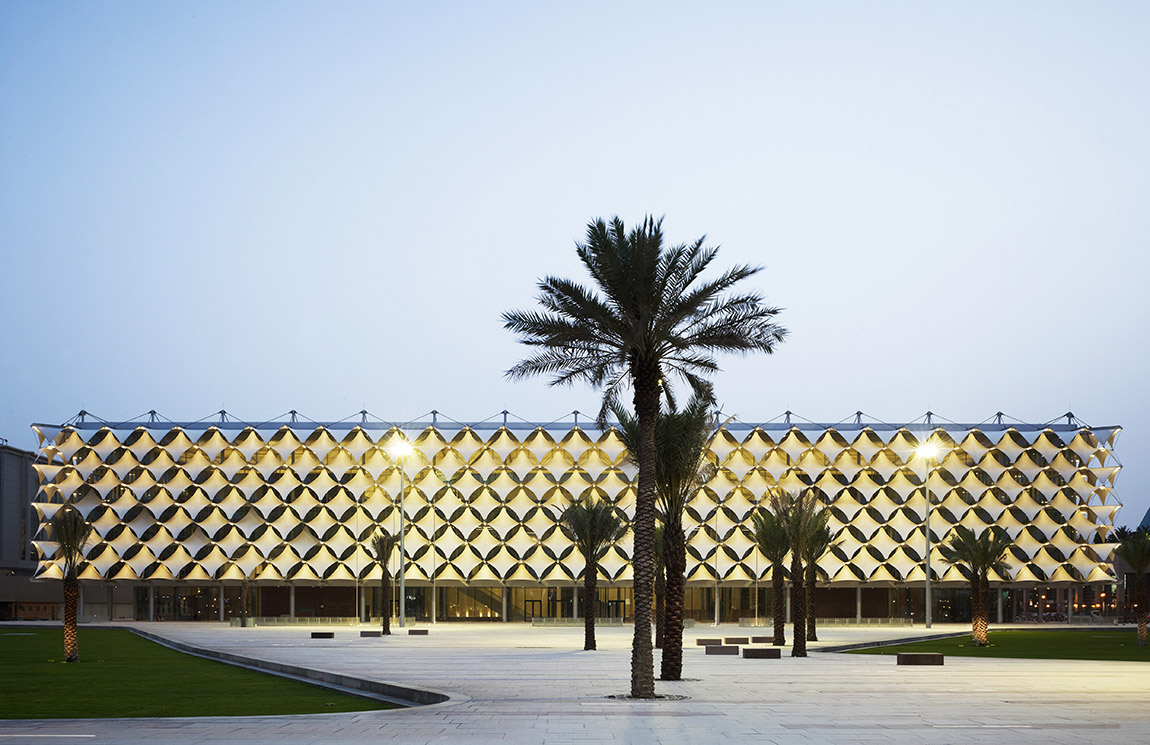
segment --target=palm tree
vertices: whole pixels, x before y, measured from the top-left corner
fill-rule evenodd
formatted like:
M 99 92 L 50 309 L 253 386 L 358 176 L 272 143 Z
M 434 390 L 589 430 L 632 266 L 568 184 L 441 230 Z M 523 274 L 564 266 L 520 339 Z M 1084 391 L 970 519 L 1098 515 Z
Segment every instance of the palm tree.
M 717 429 L 712 430 L 713 418 L 708 402 L 694 395 L 681 411 L 661 412 L 656 421 L 655 430 L 657 510 L 663 523 L 662 542 L 666 597 L 663 619 L 664 625 L 660 680 L 681 680 L 683 659 L 683 615 L 686 563 L 686 540 L 683 525 L 683 515 L 687 504 L 713 475 L 716 468 L 707 462 L 710 441 Z M 638 420 L 619 406 L 613 410 L 619 422 L 621 436 L 632 460 L 638 462 L 641 445 Z
M 797 493 L 782 491 L 771 494 L 770 501 L 771 508 L 784 528 L 790 545 L 792 591 L 791 595 L 793 630 L 792 657 L 807 657 L 807 602 L 804 577 L 803 558 L 807 550 L 807 546 L 820 521 L 825 519 L 815 488 L 807 488 Z
M 58 545 L 56 557 L 63 560 L 64 624 L 65 662 L 78 662 L 78 612 L 79 588 L 77 569 L 84 556 L 83 552 L 91 533 L 91 527 L 73 505 L 65 505 L 53 517 L 51 522 L 53 537 Z
M 757 546 L 772 568 L 772 615 L 774 631 L 773 646 L 785 646 L 785 560 L 790 547 L 785 527 L 774 512 L 760 508 L 753 515 L 754 533 Z
M 809 532 L 804 548 L 805 576 L 804 580 L 807 612 L 807 641 L 817 641 L 816 615 L 814 599 L 815 589 L 820 576 L 826 578 L 826 573 L 818 565 L 818 560 L 834 546 L 832 534 L 828 525 L 829 513 L 824 509 L 819 511 L 816 517 L 808 528 Z
M 990 572 L 1002 575 L 1010 571 L 1010 567 L 1003 557 L 1012 542 L 1005 530 L 996 526 L 988 527 L 976 536 L 972 529 L 957 524 L 948 541 L 938 546 L 945 562 L 959 567 L 970 581 L 972 600 L 972 641 L 977 646 L 987 646 L 990 602 L 989 577 Z
M 1138 646 L 1147 645 L 1147 587 L 1146 576 L 1150 569 L 1150 529 L 1140 529 L 1128 533 L 1115 550 L 1115 555 L 1127 564 L 1135 576 L 1134 599 L 1136 610 Z
M 600 560 L 610 545 L 621 537 L 626 531 L 626 524 L 621 520 L 612 504 L 592 497 L 585 500 L 574 501 L 561 515 L 560 524 L 565 535 L 572 540 L 585 559 L 583 608 L 585 625 L 585 650 L 596 650 L 595 621 L 598 613 L 597 584 Z
M 381 634 L 390 635 L 390 621 L 392 613 L 392 576 L 389 567 L 391 556 L 398 542 L 398 536 L 393 536 L 386 530 L 381 528 L 379 532 L 373 536 L 370 543 L 371 551 L 381 570 L 380 587 L 382 600 L 381 607 Z
M 713 400 L 712 386 L 704 377 L 719 370 L 713 352 L 772 352 L 787 332 L 773 321 L 780 309 L 766 306 L 758 293 L 727 294 L 740 282 L 760 270 L 741 264 L 706 282 L 699 278 L 716 257 L 717 249 L 703 246 L 703 240 L 671 247 L 663 245 L 662 221 L 649 217 L 629 232 L 618 217 L 609 224 L 600 219 L 588 224 L 586 242 L 577 245 L 577 254 L 595 282 L 593 290 L 566 279 L 547 277 L 539 282 L 541 311 L 513 311 L 503 314 L 505 326 L 538 351 L 507 371 L 512 380 L 546 374 L 554 385 L 584 381 L 604 391 L 597 423 L 605 427 L 607 413 L 619 402 L 622 389 L 629 383 L 640 432 L 640 457 L 634 521 L 633 575 L 635 624 L 632 645 L 631 695 L 636 698 L 655 697 L 650 623 L 654 572 L 654 537 L 656 502 L 655 427 L 662 393 L 672 401 L 669 378 L 674 373 L 705 400 Z

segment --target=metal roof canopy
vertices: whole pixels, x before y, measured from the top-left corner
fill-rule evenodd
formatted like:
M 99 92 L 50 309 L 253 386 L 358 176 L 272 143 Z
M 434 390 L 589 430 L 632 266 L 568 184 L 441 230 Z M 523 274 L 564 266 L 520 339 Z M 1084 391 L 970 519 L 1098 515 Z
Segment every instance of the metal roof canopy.
M 461 422 L 445 417 L 435 410 L 426 413 L 432 418 L 398 422 L 385 421 L 364 410 L 338 421 L 319 421 L 304 417 L 294 410 L 276 419 L 261 421 L 239 420 L 223 410 L 196 421 L 175 421 L 166 419 L 153 410 L 132 419 L 110 422 L 83 410 L 63 424 L 33 423 L 36 428 L 95 430 L 105 428 L 116 430 L 143 428 L 149 430 L 205 430 L 213 428 L 220 430 L 265 430 L 319 428 L 331 430 L 423 430 L 429 427 L 449 429 L 496 430 L 503 428 L 518 431 L 552 428 L 556 426 L 600 430 L 591 416 L 580 425 L 580 411 L 570 412 L 571 417 L 545 422 L 526 421 L 505 411 L 478 422 Z M 1070 412 L 1043 423 L 1030 423 L 1010 417 L 1000 412 L 980 423 L 960 423 L 942 418 L 929 411 L 918 419 L 903 423 L 890 423 L 869 417 L 860 411 L 839 422 L 814 422 L 787 411 L 771 420 L 755 423 L 735 420 L 727 422 L 722 428 L 731 431 L 822 431 L 830 429 L 837 431 L 927 431 L 961 432 L 974 431 L 1030 431 L 1076 432 L 1081 430 L 1100 431 L 1121 431 L 1121 425 L 1089 426 Z M 618 423 L 610 422 L 607 428 L 613 428 Z

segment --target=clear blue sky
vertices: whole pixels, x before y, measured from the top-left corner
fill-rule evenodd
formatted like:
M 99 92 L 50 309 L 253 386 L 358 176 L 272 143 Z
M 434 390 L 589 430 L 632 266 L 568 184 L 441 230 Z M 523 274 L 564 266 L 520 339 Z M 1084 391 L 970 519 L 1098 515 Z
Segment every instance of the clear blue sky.
M 264 419 L 294 408 L 315 419 L 339 419 L 363 408 L 395 421 L 437 409 L 458 420 L 481 420 L 503 409 L 537 421 L 598 407 L 594 391 L 506 381 L 501 374 L 525 353 L 499 323 L 502 310 L 531 306 L 538 276 L 582 276 L 571 247 L 592 217 L 663 215 L 671 239 L 721 243 L 720 263 L 753 262 L 767 267 L 753 284 L 784 312 L 792 337 L 773 357 L 727 360 L 715 383 L 725 411 L 760 422 L 789 408 L 814 421 L 838 421 L 859 409 L 887 421 L 910 421 L 928 408 L 955 421 L 982 421 L 998 410 L 1027 421 L 1047 421 L 1071 409 L 1089 424 L 1121 424 L 1123 522 L 1136 523 L 1150 504 L 1148 314 L 1150 4 L 1131 2 L 1065 3 L 168 3 L 0 3 L 0 437 L 30 448 L 32 421 L 60 422 L 83 407 L 111 420 L 153 409 L 173 419 L 197 419 L 223 407 L 243 418 Z

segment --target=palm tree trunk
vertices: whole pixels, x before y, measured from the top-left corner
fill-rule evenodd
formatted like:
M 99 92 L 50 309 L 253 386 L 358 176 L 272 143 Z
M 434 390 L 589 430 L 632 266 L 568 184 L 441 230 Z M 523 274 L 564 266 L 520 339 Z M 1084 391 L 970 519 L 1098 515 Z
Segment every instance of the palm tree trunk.
M 391 635 L 392 595 L 392 582 L 386 566 L 383 566 L 380 583 L 381 595 L 381 633 L 384 635 Z
M 656 573 L 654 592 L 655 590 L 655 611 L 654 615 L 655 621 L 655 648 L 663 649 L 665 644 L 666 610 L 666 581 L 664 572 L 661 570 Z
M 584 573 L 583 607 L 585 636 L 584 651 L 597 650 L 595 628 L 596 619 L 598 612 L 597 587 L 597 576 L 598 570 L 597 561 L 591 560 L 586 562 Z
M 772 614 L 774 631 L 773 646 L 785 646 L 785 570 L 783 564 L 780 562 L 773 565 L 772 574 Z
M 806 642 L 806 619 L 807 615 L 805 586 L 802 561 L 794 551 L 791 566 L 792 588 L 792 610 L 793 634 L 792 657 L 807 657 Z
M 78 607 L 79 593 L 78 580 L 73 572 L 68 572 L 63 579 L 64 605 L 64 627 L 65 663 L 78 662 Z
M 1146 583 L 1143 575 L 1136 580 L 1135 589 L 1135 594 L 1137 606 L 1137 642 L 1138 646 L 1146 646 L 1147 642 L 1147 600 Z
M 633 527 L 634 544 L 632 560 L 634 605 L 634 629 L 631 664 L 631 697 L 645 699 L 655 698 L 651 623 L 654 559 L 655 516 L 656 511 L 655 426 L 659 405 L 659 368 L 645 361 L 634 361 L 632 365 L 632 379 L 634 386 L 634 403 L 640 431 L 640 451 L 638 481 Z
M 988 642 L 987 633 L 989 611 L 988 592 L 988 582 L 983 578 L 975 576 L 971 578 L 972 608 L 972 640 L 975 646 L 987 646 Z
M 807 641 L 817 641 L 816 619 L 814 594 L 816 581 L 816 566 L 814 562 L 809 562 L 805 569 L 805 602 L 807 613 Z
M 676 516 L 675 520 L 669 517 L 664 530 L 664 541 L 666 584 L 666 596 L 664 642 L 661 659 L 660 679 L 665 680 L 681 680 L 683 663 L 683 615 L 685 560 L 685 541 L 680 519 Z

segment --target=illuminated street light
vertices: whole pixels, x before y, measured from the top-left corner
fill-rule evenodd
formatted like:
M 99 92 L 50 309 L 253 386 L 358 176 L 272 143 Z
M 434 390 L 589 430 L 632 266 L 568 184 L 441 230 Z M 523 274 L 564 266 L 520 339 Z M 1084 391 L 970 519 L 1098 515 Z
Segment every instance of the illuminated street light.
M 930 519 L 932 506 L 929 485 L 929 481 L 931 461 L 936 459 L 941 451 L 935 443 L 925 442 L 915 450 L 915 455 L 923 459 L 926 467 L 923 484 L 926 503 L 924 523 L 925 545 L 924 565 L 925 571 L 925 628 L 932 628 L 932 600 L 931 567 L 930 561 L 931 547 Z
M 406 571 L 406 558 L 404 542 L 405 536 L 405 516 L 403 503 L 405 488 L 405 476 L 403 466 L 403 459 L 412 453 L 413 449 L 401 433 L 392 440 L 388 450 L 392 458 L 397 464 L 400 476 L 399 503 L 399 539 L 400 561 L 399 584 L 399 624 L 401 628 L 405 627 L 406 609 L 405 575 Z

